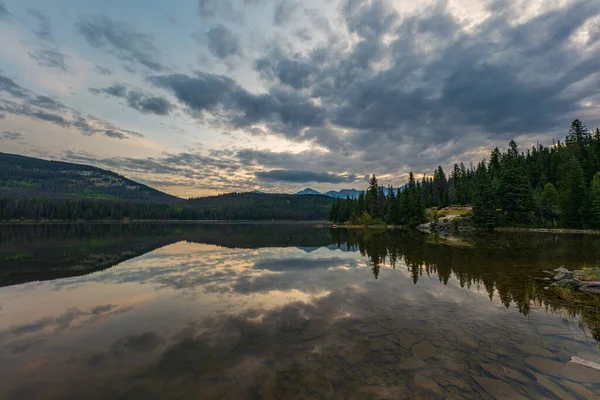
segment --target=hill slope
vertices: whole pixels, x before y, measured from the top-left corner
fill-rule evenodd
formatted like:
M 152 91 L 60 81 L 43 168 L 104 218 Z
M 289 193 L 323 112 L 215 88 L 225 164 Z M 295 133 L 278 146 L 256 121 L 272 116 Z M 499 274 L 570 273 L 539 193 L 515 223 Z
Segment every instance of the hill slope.
M 58 199 L 71 198 L 84 198 L 108 200 L 118 200 L 139 201 L 174 204 L 184 202 L 184 200 L 126 178 L 113 172 L 92 166 L 63 162 L 45 160 L 12 154 L 0 153 L 0 194 L 11 196 L 24 196 L 40 198 L 54 198 Z

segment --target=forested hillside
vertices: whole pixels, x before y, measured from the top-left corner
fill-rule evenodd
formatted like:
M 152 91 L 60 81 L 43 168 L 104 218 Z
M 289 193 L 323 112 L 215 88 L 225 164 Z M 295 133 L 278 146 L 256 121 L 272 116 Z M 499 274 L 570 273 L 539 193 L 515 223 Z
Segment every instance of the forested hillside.
M 0 195 L 15 197 L 26 197 L 61 199 L 82 199 L 80 198 L 111 200 L 145 201 L 150 202 L 175 204 L 184 202 L 183 200 L 126 178 L 113 172 L 92 166 L 62 162 L 44 160 L 12 154 L 0 153 Z
M 420 182 L 415 181 L 412 172 L 407 190 L 389 190 L 386 196 L 374 175 L 368 190 L 360 195 L 356 200 L 348 199 L 336 201 L 332 208 L 330 219 L 336 222 L 369 222 L 378 221 L 396 224 L 415 225 L 425 221 L 425 209 L 431 207 L 441 208 L 450 205 L 473 205 L 473 225 L 484 227 L 507 226 L 524 226 L 586 228 L 600 228 L 600 130 L 589 131 L 580 120 L 574 120 L 564 142 L 559 141 L 549 146 L 538 145 L 524 151 L 520 150 L 515 141 L 511 141 L 505 153 L 496 148 L 491 153 L 489 159 L 481 161 L 478 165 L 466 167 L 463 163 L 455 164 L 449 175 L 440 166 L 434 171 L 433 176 L 424 176 Z
M 44 160 L 16 155 L 0 153 L 0 220 L 210 220 L 327 220 L 333 199 L 323 195 L 308 196 L 253 193 L 233 193 L 224 195 L 184 200 L 128 179 L 113 172 L 90 166 Z

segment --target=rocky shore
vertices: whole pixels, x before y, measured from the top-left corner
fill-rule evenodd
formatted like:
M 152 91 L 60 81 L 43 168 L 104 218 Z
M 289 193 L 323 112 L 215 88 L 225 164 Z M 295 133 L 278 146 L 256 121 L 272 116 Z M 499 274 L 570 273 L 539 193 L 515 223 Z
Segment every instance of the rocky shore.
M 417 226 L 417 229 L 422 232 L 429 233 L 435 232 L 439 234 L 450 233 L 461 231 L 468 231 L 475 230 L 475 228 L 471 226 L 470 218 L 467 218 L 455 215 L 442 218 L 438 220 L 423 224 Z
M 561 287 L 596 294 L 600 294 L 600 268 L 588 268 L 580 270 L 570 271 L 563 267 L 561 267 L 554 270 L 558 273 L 553 277 L 556 282 L 551 285 L 553 287 Z

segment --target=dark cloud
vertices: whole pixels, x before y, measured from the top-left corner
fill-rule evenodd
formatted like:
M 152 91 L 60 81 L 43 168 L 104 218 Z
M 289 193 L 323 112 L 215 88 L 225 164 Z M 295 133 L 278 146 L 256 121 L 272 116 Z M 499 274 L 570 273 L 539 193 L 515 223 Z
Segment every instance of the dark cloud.
M 309 88 L 310 84 L 310 79 L 312 75 L 318 72 L 318 68 L 310 63 L 298 57 L 294 59 L 284 57 L 277 49 L 270 55 L 256 60 L 254 66 L 257 71 L 259 71 L 263 79 L 268 80 L 277 80 L 282 84 L 290 86 L 295 89 Z
M 514 24 L 515 10 L 505 7 L 492 13 L 492 17 L 468 31 L 447 9 L 446 3 L 440 2 L 420 13 L 402 17 L 385 1 L 347 0 L 341 8 L 346 30 L 358 39 L 349 44 L 334 34 L 328 43 L 299 53 L 275 43 L 267 54 L 256 60 L 254 67 L 273 92 L 274 88 L 289 87 L 310 92 L 311 97 L 319 100 L 324 123 L 295 135 L 284 134 L 297 140 L 311 140 L 329 150 L 346 152 L 351 156 L 343 163 L 347 170 L 363 171 L 377 159 L 387 172 L 408 168 L 422 171 L 440 163 L 444 165 L 474 147 L 504 142 L 517 135 L 547 132 L 548 140 L 572 118 L 586 116 L 597 124 L 598 118 L 581 106 L 582 99 L 592 99 L 600 82 L 595 72 L 600 68 L 600 35 L 591 35 L 586 43 L 574 43 L 576 31 L 600 13 L 600 3 L 592 0 L 582 0 L 542 13 L 519 24 Z M 306 14 L 316 19 L 319 15 L 308 10 Z
M 129 106 L 143 113 L 151 113 L 159 115 L 167 115 L 173 108 L 169 101 L 162 97 L 156 96 L 136 90 L 129 90 L 125 84 L 115 83 L 109 87 L 100 89 L 92 88 L 89 89 L 90 92 L 96 95 L 103 93 L 112 96 L 126 99 Z
M 3 131 L 1 137 L 0 135 L 0 139 L 14 141 L 22 138 L 22 134 L 18 133 L 19 132 Z
M 99 65 L 96 65 L 95 69 L 99 74 L 107 76 L 112 75 L 112 71 L 110 69 L 103 67 Z
M 133 30 L 126 24 L 122 22 L 113 20 L 105 16 L 94 16 L 96 17 L 80 18 L 76 25 L 77 29 L 84 37 L 90 45 L 94 47 L 108 50 L 111 54 L 121 60 L 140 64 L 149 69 L 155 71 L 162 71 L 167 69 L 158 59 L 158 51 L 154 43 L 154 36 L 150 34 L 137 32 Z
M 267 94 L 254 94 L 243 88 L 231 78 L 220 75 L 198 72 L 195 77 L 183 74 L 174 74 L 151 77 L 149 81 L 160 87 L 170 89 L 179 100 L 188 107 L 191 112 L 195 112 L 202 116 L 207 112 L 217 115 L 221 122 L 225 122 L 237 128 L 247 128 L 258 123 L 267 123 L 272 130 L 293 138 L 302 136 L 304 128 L 321 126 L 324 122 L 325 116 L 322 109 L 301 93 L 283 88 L 274 88 Z
M 238 36 L 232 31 L 221 24 L 217 24 L 209 29 L 206 36 L 208 48 L 213 55 L 221 59 L 225 59 L 232 56 L 242 56 L 242 48 L 240 44 Z
M 295 0 L 279 0 L 275 6 L 274 12 L 273 23 L 278 26 L 285 24 L 290 20 L 292 16 L 299 7 L 301 5 Z
M 66 56 L 59 51 L 51 49 L 40 49 L 28 54 L 41 66 L 57 69 L 63 72 L 69 72 L 70 70 L 66 63 Z
M 272 170 L 270 171 L 260 171 L 255 173 L 256 177 L 260 180 L 289 182 L 294 183 L 306 183 L 310 182 L 327 183 L 335 183 L 333 184 L 348 182 L 355 182 L 358 178 L 355 174 L 345 175 L 338 175 L 326 173 L 298 170 Z

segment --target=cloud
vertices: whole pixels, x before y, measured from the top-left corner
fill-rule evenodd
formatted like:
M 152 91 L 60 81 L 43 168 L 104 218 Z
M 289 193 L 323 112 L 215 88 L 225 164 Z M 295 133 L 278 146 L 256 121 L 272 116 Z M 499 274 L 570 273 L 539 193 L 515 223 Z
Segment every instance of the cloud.
M 8 10 L 4 1 L 0 1 L 0 19 L 8 19 L 9 14 Z
M 57 100 L 47 96 L 43 95 L 38 95 L 31 98 L 27 103 L 33 106 L 46 109 L 53 110 L 65 109 L 67 107 Z
M 0 112 L 10 114 L 22 116 L 44 122 L 48 122 L 65 128 L 78 130 L 82 134 L 88 136 L 101 133 L 108 137 L 122 139 L 133 137 L 140 138 L 145 137 L 137 132 L 120 128 L 102 119 L 69 107 L 59 101 L 44 95 L 38 95 L 29 90 L 22 87 L 6 76 L 0 75 L 0 92 L 6 92 L 16 100 L 0 99 Z M 140 107 L 156 108 L 158 106 L 146 98 L 142 98 Z
M 221 18 L 233 21 L 241 21 L 243 18 L 243 14 L 236 10 L 230 0 L 198 0 L 198 15 L 205 19 Z
M 126 135 L 121 132 L 111 130 L 107 130 L 103 133 L 107 136 L 113 138 L 122 139 L 126 139 L 127 137 Z
M 290 20 L 295 11 L 299 8 L 300 4 L 295 0 L 279 0 L 275 7 L 274 12 L 273 23 L 278 26 L 285 24 Z
M 0 137 L 0 139 L 4 140 L 8 140 L 12 141 L 20 139 L 23 137 L 22 134 L 18 133 L 19 132 L 4 131 Z
M 29 8 L 28 13 L 35 18 L 38 22 L 38 27 L 35 33 L 37 37 L 41 40 L 46 42 L 55 43 L 55 39 L 53 34 L 50 20 L 48 15 L 41 11 L 33 8 Z
M 169 114 L 173 107 L 169 101 L 162 97 L 156 96 L 137 90 L 129 90 L 125 84 L 116 83 L 106 88 L 99 89 L 93 88 L 88 89 L 90 92 L 96 95 L 103 93 L 115 97 L 127 99 L 127 104 L 132 108 L 144 113 L 152 113 L 158 115 L 165 115 Z
M 254 264 L 253 269 L 260 270 L 266 270 L 275 272 L 296 271 L 304 271 L 314 269 L 322 269 L 337 268 L 341 266 L 348 266 L 357 267 L 359 263 L 355 260 L 335 257 L 329 257 L 327 258 L 297 258 L 275 259 L 267 259 L 256 261 Z
M 12 96 L 19 98 L 23 98 L 29 95 L 27 91 L 17 84 L 11 79 L 5 76 L 0 75 L 0 91 L 4 91 Z
M 217 24 L 209 29 L 209 30 L 206 34 L 207 44 L 208 42 L 208 48 L 213 55 L 221 59 L 225 59 L 232 56 L 240 56 L 243 54 L 241 46 L 239 41 L 239 37 L 232 31 L 221 24 Z
M 96 65 L 95 70 L 97 72 L 102 75 L 103 75 L 107 76 L 112 75 L 112 71 L 108 68 L 103 67 L 99 65 Z
M 304 128 L 321 126 L 324 122 L 325 116 L 321 108 L 303 94 L 282 88 L 273 88 L 269 93 L 257 94 L 249 92 L 232 79 L 226 76 L 201 72 L 197 72 L 195 77 L 183 74 L 174 74 L 150 77 L 149 81 L 159 87 L 169 89 L 177 97 L 179 101 L 186 105 L 191 113 L 202 117 L 209 113 L 219 121 L 236 128 L 248 128 L 259 123 L 266 123 L 271 129 L 291 138 L 301 136 Z
M 167 69 L 158 59 L 158 50 L 154 43 L 154 36 L 150 34 L 137 32 L 133 30 L 126 24 L 122 22 L 113 20 L 106 16 L 94 16 L 92 17 L 81 17 L 76 24 L 78 30 L 90 45 L 96 48 L 105 49 L 111 54 L 117 58 L 132 63 L 137 63 L 153 71 L 163 71 Z
M 300 183 L 316 182 L 323 183 L 335 183 L 333 184 L 348 182 L 353 182 L 357 180 L 358 176 L 353 174 L 347 175 L 340 175 L 299 170 L 273 170 L 269 171 L 260 171 L 255 173 L 256 177 L 261 180 Z
M 40 49 L 28 54 L 36 61 L 38 65 L 55 69 L 57 69 L 63 72 L 69 72 L 70 70 L 66 63 L 66 56 L 62 53 L 56 50 L 48 49 Z

